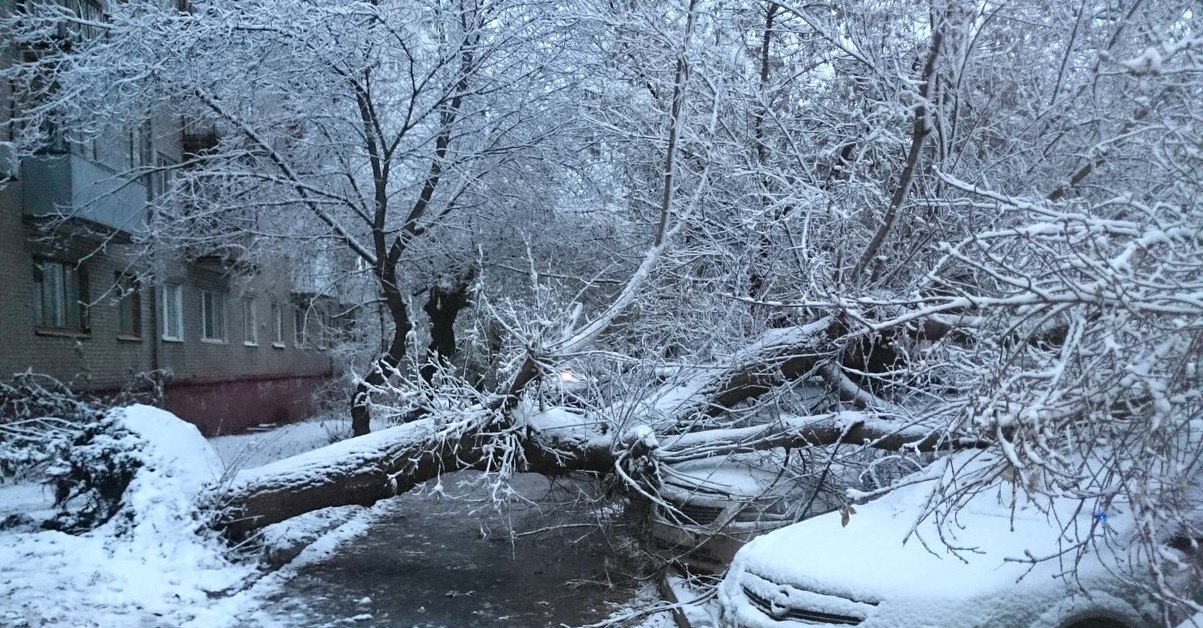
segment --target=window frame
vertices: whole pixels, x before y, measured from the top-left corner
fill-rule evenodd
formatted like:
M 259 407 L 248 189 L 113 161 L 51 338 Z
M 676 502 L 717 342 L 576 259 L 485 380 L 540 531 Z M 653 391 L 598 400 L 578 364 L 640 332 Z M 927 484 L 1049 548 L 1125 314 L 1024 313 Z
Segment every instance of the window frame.
M 33 259 L 33 282 L 35 293 L 32 303 L 35 332 L 46 335 L 86 336 L 91 334 L 90 317 L 90 309 L 88 305 L 88 275 L 84 265 L 50 257 L 36 256 Z M 61 315 L 61 320 L 48 321 L 46 304 L 47 290 L 46 272 L 51 267 L 59 270 L 61 274 L 57 288 L 51 288 L 52 296 L 58 301 L 56 309 Z M 72 284 L 67 278 L 73 278 L 74 295 L 69 294 Z M 75 298 L 75 307 L 71 308 L 70 304 L 71 296 Z M 74 322 L 68 314 L 69 310 L 75 312 Z
M 243 346 L 256 347 L 260 344 L 258 343 L 257 315 L 254 297 L 245 297 L 242 299 L 243 321 L 243 329 L 244 333 Z
M 175 282 L 164 282 L 159 289 L 159 308 L 161 339 L 167 342 L 185 342 L 185 335 L 183 313 L 183 285 Z M 169 330 L 168 323 L 171 318 L 168 314 L 169 300 L 175 311 L 175 322 L 174 329 Z
M 271 309 L 273 328 L 273 335 L 272 346 L 281 350 L 286 347 L 284 331 L 283 312 L 283 308 L 279 302 L 273 301 L 271 305 Z
M 174 179 L 174 169 L 178 164 L 174 159 L 156 150 L 151 158 L 153 167 L 146 177 L 146 188 L 148 201 L 152 202 L 167 193 L 171 186 Z
M 317 349 L 325 351 L 331 346 L 333 338 L 331 332 L 332 328 L 331 319 L 329 312 L 323 310 L 318 317 L 319 328 L 318 332 Z
M 114 273 L 114 288 L 119 292 L 116 303 L 117 335 L 118 340 L 139 341 L 143 340 L 142 300 L 141 283 L 137 275 L 118 271 Z M 125 328 L 125 310 L 128 303 L 130 319 L 128 329 Z
M 205 343 L 220 344 L 228 344 L 228 295 L 224 292 L 212 290 L 202 290 L 200 299 L 201 311 L 201 341 Z M 210 319 L 212 313 L 218 314 L 218 318 Z M 214 336 L 212 332 L 219 334 Z
M 295 347 L 299 349 L 307 348 L 308 339 L 306 326 L 307 313 L 305 308 L 298 304 L 293 306 L 293 311 L 294 335 L 293 339 Z

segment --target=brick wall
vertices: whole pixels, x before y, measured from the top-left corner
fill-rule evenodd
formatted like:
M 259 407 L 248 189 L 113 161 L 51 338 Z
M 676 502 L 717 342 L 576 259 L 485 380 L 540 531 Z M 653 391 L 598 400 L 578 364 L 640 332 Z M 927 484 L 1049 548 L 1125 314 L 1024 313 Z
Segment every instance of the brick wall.
M 260 273 L 247 276 L 218 268 L 212 269 L 180 263 L 171 264 L 164 277 L 182 285 L 184 333 L 180 342 L 162 340 L 158 293 L 148 273 L 111 241 L 100 247 L 101 241 L 70 230 L 60 231 L 57 238 L 48 242 L 21 214 L 19 180 L 0 188 L 0 342 L 0 378 L 28 370 L 51 375 L 79 390 L 102 391 L 120 388 L 137 372 L 161 368 L 171 370 L 167 407 L 211 432 L 237 430 L 262 422 L 292 420 L 307 414 L 310 392 L 332 374 L 332 360 L 312 342 L 302 347 L 294 343 L 293 299 L 285 273 Z M 91 303 L 88 309 L 89 329 L 75 334 L 40 329 L 34 318 L 34 257 L 74 262 L 82 259 Z M 118 305 L 113 287 L 118 273 L 141 273 L 141 332 L 137 340 L 118 334 Z M 201 293 L 205 290 L 225 294 L 225 341 L 203 340 Z M 258 343 L 246 344 L 243 299 L 250 299 Z M 273 343 L 272 302 L 281 305 L 284 343 Z M 311 315 L 309 338 L 316 338 L 316 319 Z
M 33 175 L 0 182 L 0 380 L 28 370 L 53 376 L 78 390 L 102 392 L 120 389 L 135 373 L 158 369 L 171 369 L 166 406 L 181 416 L 199 424 L 209 433 L 242 429 L 255 423 L 291 420 L 307 414 L 311 392 L 332 374 L 332 360 L 313 342 L 301 347 L 294 343 L 294 303 L 288 269 L 270 269 L 250 275 L 175 261 L 155 262 L 165 270 L 155 274 L 132 254 L 132 245 L 86 232 L 76 221 L 48 240 L 30 221 L 27 210 L 61 197 L 86 213 L 88 204 L 74 197 L 95 189 L 96 181 L 78 181 L 77 169 L 60 167 L 52 173 L 58 177 L 35 184 Z M 40 328 L 35 318 L 34 262 L 39 257 L 84 267 L 89 304 L 87 329 L 73 331 Z M 148 134 L 152 161 L 178 162 L 182 156 L 180 121 L 173 111 L 154 116 Z M 184 338 L 179 342 L 162 339 L 157 282 L 176 281 L 183 287 Z M 140 334 L 119 334 L 118 305 L 113 283 L 121 272 L 140 275 Z M 201 294 L 205 289 L 226 294 L 226 338 L 218 343 L 201 338 Z M 244 342 L 248 321 L 242 306 L 242 298 L 251 299 L 258 342 L 252 346 Z M 273 344 L 271 303 L 280 303 L 283 319 L 283 343 Z M 136 213 L 142 209 L 140 195 L 120 196 L 118 209 Z M 0 86 L 0 120 L 6 119 L 10 102 L 6 86 Z M 14 50 L 0 43 L 0 64 L 6 63 Z M 316 338 L 316 318 L 310 317 L 311 337 Z M 13 5 L 9 0 L 0 0 L 0 12 Z M 92 152 L 106 155 L 112 153 L 101 146 Z

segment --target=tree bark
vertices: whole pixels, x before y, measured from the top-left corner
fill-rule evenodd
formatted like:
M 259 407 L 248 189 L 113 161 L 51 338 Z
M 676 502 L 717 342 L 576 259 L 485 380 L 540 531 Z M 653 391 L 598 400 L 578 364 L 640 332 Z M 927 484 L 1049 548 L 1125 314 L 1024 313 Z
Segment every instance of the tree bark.
M 918 168 L 924 141 L 930 131 L 928 118 L 936 113 L 930 109 L 929 97 L 937 80 L 935 67 L 941 51 L 946 23 L 942 21 L 933 30 L 929 51 L 924 65 L 916 103 L 910 144 L 898 182 L 891 196 L 890 204 L 877 230 L 851 273 L 851 281 L 868 283 L 862 275 L 874 260 L 892 229 L 899 210 L 905 204 Z
M 403 493 L 443 473 L 485 467 L 494 454 L 489 446 L 496 429 L 488 419 L 499 416 L 496 409 L 476 407 L 458 413 L 472 415 L 468 420 L 457 417 L 456 423 L 473 423 L 472 429 L 456 434 L 441 433 L 449 424 L 432 417 L 347 440 L 240 474 L 222 498 L 226 508 L 216 525 L 231 540 L 241 540 L 266 526 L 313 510 L 340 505 L 368 505 Z M 560 438 L 529 429 L 519 443 L 525 458 L 524 470 L 550 475 L 581 471 L 610 473 L 623 457 L 654 456 L 665 464 L 703 457 L 783 447 L 823 446 L 844 442 L 891 450 L 914 448 L 923 450 L 981 446 L 979 441 L 947 438 L 940 430 L 913 423 L 903 424 L 859 412 L 843 412 L 823 415 L 787 417 L 770 424 L 738 429 L 702 431 L 668 437 L 665 448 L 641 449 L 638 443 L 624 443 L 623 434 L 595 435 L 591 438 Z
M 813 372 L 819 363 L 834 356 L 831 341 L 842 328 L 832 316 L 805 325 L 770 330 L 743 351 L 727 360 L 730 365 L 715 369 L 699 369 L 702 375 L 689 377 L 666 384 L 652 398 L 671 399 L 674 407 L 660 409 L 662 414 L 668 414 L 684 424 L 693 416 L 719 416 L 739 404 L 756 398 L 780 386 Z
M 366 378 L 357 384 L 351 407 L 352 431 L 354 436 L 362 436 L 370 432 L 370 397 L 372 390 L 385 383 L 405 356 L 407 335 L 412 329 L 412 322 L 398 282 L 398 265 L 402 255 L 413 238 L 425 231 L 420 224 L 442 179 L 455 124 L 459 116 L 475 64 L 474 47 L 480 35 L 470 34 L 465 38 L 460 53 L 459 75 L 446 109 L 440 113 L 440 128 L 435 140 L 435 151 L 429 170 L 418 195 L 401 225 L 401 233 L 386 243 L 386 231 L 389 208 L 389 182 L 393 153 L 377 135 L 378 125 L 370 97 L 360 88 L 355 89 L 364 129 L 365 146 L 372 168 L 374 188 L 374 209 L 372 231 L 375 264 L 372 270 L 383 292 L 387 309 L 394 321 L 394 339 Z
M 523 430 L 513 430 L 512 412 L 527 385 L 539 376 L 538 360 L 528 355 L 507 388 L 489 404 L 453 410 L 341 442 L 240 474 L 222 497 L 226 507 L 217 525 L 230 539 L 241 539 L 264 527 L 313 510 L 340 505 L 369 505 L 405 492 L 443 473 L 474 468 L 489 468 L 500 454 L 499 433 L 517 437 L 511 444 L 522 449 L 523 470 L 553 475 L 577 471 L 610 473 L 621 460 L 650 456 L 669 464 L 694 458 L 780 447 L 803 447 L 850 443 L 890 450 L 909 448 L 924 450 L 982 446 L 980 440 L 951 437 L 938 427 L 914 421 L 903 423 L 864 412 L 840 412 L 826 415 L 785 417 L 772 423 L 738 429 L 702 430 L 661 437 L 665 444 L 648 450 L 642 442 L 628 442 L 623 433 L 540 431 L 535 420 Z M 733 365 L 721 370 L 699 369 L 702 375 L 664 386 L 667 394 L 687 385 L 687 401 L 667 410 L 679 425 L 698 415 L 713 416 L 814 371 L 837 353 L 830 345 L 844 330 L 837 317 L 826 317 L 802 327 L 772 330 L 733 359 Z
M 233 538 L 241 538 L 263 527 L 312 510 L 339 505 L 365 505 L 405 492 L 440 473 L 467 469 L 488 461 L 494 436 L 511 429 L 511 415 L 527 385 L 541 374 L 536 357 L 527 356 L 504 392 L 487 406 L 462 409 L 364 435 L 241 474 L 226 494 L 227 514 L 217 525 Z M 836 320 L 830 317 L 805 326 L 771 332 L 739 356 L 732 367 L 691 380 L 691 401 L 672 409 L 682 422 L 700 412 L 712 416 L 812 371 L 819 358 L 829 355 L 814 348 L 827 344 Z M 520 439 L 529 470 L 549 474 L 583 470 L 601 472 L 613 471 L 617 433 L 583 442 L 540 439 L 538 433 L 528 432 Z M 384 378 L 388 371 L 379 367 L 360 384 L 365 388 Z M 832 427 L 812 433 L 797 432 L 797 438 L 831 438 Z M 447 425 L 460 426 L 453 432 Z
M 456 354 L 455 322 L 461 310 L 470 304 L 469 291 L 475 275 L 475 270 L 456 278 L 452 285 L 437 284 L 430 288 L 428 298 L 424 308 L 429 318 L 431 339 L 427 349 L 427 363 L 419 370 L 423 380 L 429 385 L 440 367 L 449 364 Z
M 407 337 L 413 326 L 410 320 L 407 307 L 397 286 L 395 267 L 395 262 L 385 272 L 381 284 L 384 290 L 386 307 L 393 319 L 394 327 L 392 340 L 382 355 L 374 364 L 372 369 L 356 386 L 351 408 L 352 430 L 354 436 L 361 436 L 370 432 L 370 398 L 372 392 L 385 384 L 390 376 L 396 372 L 397 366 L 405 356 Z

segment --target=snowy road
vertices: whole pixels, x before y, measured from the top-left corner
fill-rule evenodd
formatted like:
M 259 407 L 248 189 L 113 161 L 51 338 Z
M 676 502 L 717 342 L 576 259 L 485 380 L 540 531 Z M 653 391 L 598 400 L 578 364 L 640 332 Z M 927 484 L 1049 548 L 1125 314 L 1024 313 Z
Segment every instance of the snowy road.
M 564 499 L 546 500 L 551 484 L 543 476 L 521 474 L 512 485 L 521 496 L 535 503 L 515 502 L 503 516 L 491 509 L 484 487 L 458 485 L 473 476 L 460 474 L 443 479 L 446 496 L 410 494 L 393 500 L 363 535 L 344 543 L 332 558 L 302 568 L 281 594 L 268 602 L 268 609 L 283 625 L 316 627 L 345 625 L 467 628 L 491 626 L 527 627 L 577 625 L 597 621 L 609 615 L 609 602 L 622 603 L 632 599 L 632 580 L 608 566 L 616 553 L 596 530 L 578 541 L 589 528 L 571 528 L 522 537 L 510 542 L 505 516 L 517 533 L 587 519 L 587 506 L 564 506 Z M 557 489 L 560 499 L 577 490 L 563 484 Z M 616 585 L 606 586 L 608 570 Z

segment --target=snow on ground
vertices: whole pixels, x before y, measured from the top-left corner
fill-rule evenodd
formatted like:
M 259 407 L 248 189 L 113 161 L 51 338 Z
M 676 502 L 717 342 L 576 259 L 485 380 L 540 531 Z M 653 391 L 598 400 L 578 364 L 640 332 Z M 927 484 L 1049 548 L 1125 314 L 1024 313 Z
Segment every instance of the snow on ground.
M 69 625 L 73 626 L 184 625 L 198 618 L 197 612 L 225 591 L 237 587 L 253 575 L 253 567 L 227 560 L 221 541 L 210 534 L 197 534 L 203 524 L 198 520 L 194 499 L 205 483 L 218 478 L 224 467 L 195 427 L 166 412 L 147 406 L 132 406 L 122 410 L 124 425 L 146 442 L 139 453 L 144 463 L 127 490 L 122 512 L 101 527 L 83 535 L 71 535 L 54 531 L 10 531 L 0 535 L 0 623 L 15 626 Z M 207 620 L 201 625 L 221 625 Z
M 363 534 L 387 506 L 387 502 L 381 502 L 370 508 L 357 507 L 331 508 L 304 514 L 266 529 L 269 545 L 275 543 L 282 547 L 298 541 L 309 543 L 289 562 L 280 569 L 262 574 L 247 587 L 229 596 L 216 600 L 198 612 L 192 621 L 182 624 L 183 628 L 202 628 L 232 626 L 240 628 L 288 628 L 292 622 L 275 614 L 272 609 L 264 607 L 264 601 L 280 592 L 302 568 L 330 557 L 345 543 Z
M 145 442 L 139 454 L 144 463 L 126 492 L 121 513 L 101 527 L 81 535 L 21 528 L 0 532 L 0 626 L 192 626 L 273 625 L 255 610 L 259 597 L 288 579 L 287 569 L 264 578 L 254 563 L 232 561 L 225 542 L 205 529 L 195 506 L 196 498 L 208 483 L 219 481 L 228 471 L 269 461 L 329 443 L 331 430 L 324 421 L 303 422 L 274 431 L 223 437 L 207 442 L 195 427 L 162 410 L 144 405 L 120 409 L 123 424 Z M 313 513 L 274 531 L 278 543 L 303 538 L 306 522 L 317 521 L 325 535 L 300 556 L 314 561 L 334 549 L 340 541 L 365 528 L 371 511 L 358 508 L 359 513 Z M 54 497 L 40 484 L 19 484 L 0 486 L 0 518 L 14 513 L 49 514 Z
M 349 435 L 349 422 L 345 419 L 326 416 L 267 429 L 258 429 L 246 433 L 213 437 L 209 442 L 230 471 L 258 467 L 281 459 L 328 445 Z
M 50 518 L 54 515 L 52 489 L 46 485 L 21 483 L 22 484 L 0 484 L 0 521 L 12 515 L 25 515 L 38 520 Z
M 1177 628 L 1203 628 L 1203 613 L 1199 613 L 1181 623 Z
M 139 452 L 144 463 L 126 492 L 122 512 L 101 527 L 81 535 L 17 528 L 0 532 L 0 626 L 18 628 L 48 626 L 94 627 L 139 626 L 198 628 L 272 628 L 287 626 L 288 620 L 273 613 L 265 601 L 279 595 L 303 567 L 331 558 L 344 543 L 363 534 L 388 506 L 333 508 L 309 513 L 267 528 L 264 534 L 269 560 L 283 567 L 267 572 L 252 560 L 237 561 L 223 540 L 207 530 L 196 508 L 196 498 L 209 482 L 228 482 L 237 473 L 328 444 L 342 426 L 332 420 L 314 420 L 265 431 L 204 440 L 195 427 L 166 412 L 143 405 L 119 409 L 123 424 L 145 442 Z M 49 514 L 54 497 L 39 485 L 0 485 L 0 519 L 12 513 Z M 674 625 L 668 612 L 651 613 L 647 609 L 664 605 L 652 587 L 615 614 L 631 613 L 639 628 L 668 628 Z
M 626 626 L 630 628 L 677 628 L 678 624 L 674 618 L 671 604 L 663 600 L 656 586 L 650 582 L 642 586 L 628 603 L 616 609 L 604 620 L 584 628 L 601 628 L 613 625 Z M 701 625 L 697 628 L 706 628 Z

